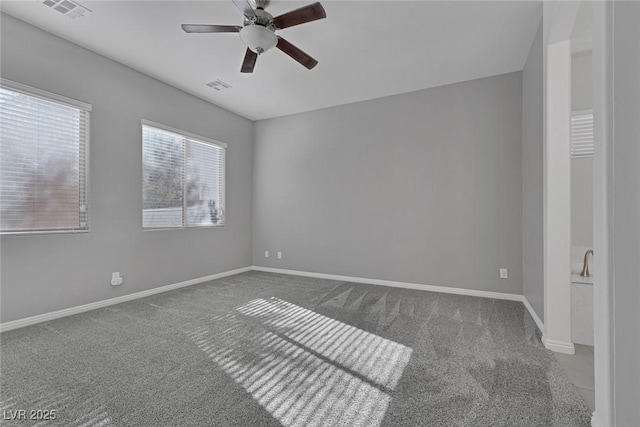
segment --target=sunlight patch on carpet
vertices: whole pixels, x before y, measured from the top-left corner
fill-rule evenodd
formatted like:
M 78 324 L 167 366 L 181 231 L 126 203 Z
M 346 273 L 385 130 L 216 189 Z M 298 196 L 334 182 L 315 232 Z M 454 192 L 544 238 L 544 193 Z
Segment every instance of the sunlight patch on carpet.
M 223 316 L 213 318 L 210 326 L 201 327 L 186 334 L 237 383 L 253 396 L 255 400 L 285 426 L 350 425 L 380 425 L 391 399 L 390 392 L 394 390 L 413 352 L 410 348 L 280 299 L 273 298 L 252 301 Z

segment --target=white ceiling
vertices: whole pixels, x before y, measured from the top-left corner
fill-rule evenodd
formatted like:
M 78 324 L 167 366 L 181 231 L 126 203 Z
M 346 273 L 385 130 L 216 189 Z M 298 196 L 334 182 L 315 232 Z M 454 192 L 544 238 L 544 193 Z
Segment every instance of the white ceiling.
M 243 18 L 231 1 L 77 1 L 93 11 L 81 18 L 72 19 L 42 4 L 41 0 L 1 1 L 2 11 L 252 120 L 270 118 L 402 93 L 519 70 L 523 67 L 540 19 L 541 5 L 540 1 L 469 1 L 322 1 L 328 18 L 278 31 L 280 35 L 318 60 L 318 65 L 310 72 L 275 48 L 259 57 L 253 74 L 240 74 L 245 48 L 237 34 L 185 34 L 180 27 L 181 23 L 242 25 Z M 266 10 L 275 16 L 313 2 L 273 1 Z M 216 91 L 205 84 L 220 79 L 231 85 L 232 89 Z

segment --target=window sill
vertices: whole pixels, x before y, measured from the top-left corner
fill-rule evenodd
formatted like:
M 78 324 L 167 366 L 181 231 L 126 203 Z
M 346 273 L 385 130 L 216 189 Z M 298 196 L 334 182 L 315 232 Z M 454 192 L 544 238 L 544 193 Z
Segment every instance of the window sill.
M 4 238 L 5 237 L 20 236 L 43 235 L 55 235 L 70 234 L 68 235 L 75 234 L 84 234 L 89 233 L 89 229 L 85 230 L 56 230 L 34 231 L 27 231 L 5 232 L 0 232 L 0 237 Z
M 226 224 L 220 224 L 216 225 L 211 225 L 195 226 L 173 227 L 162 227 L 146 228 L 142 228 L 142 231 L 146 232 L 147 231 L 159 231 L 178 230 L 182 230 L 205 229 L 214 229 L 218 228 L 225 227 Z

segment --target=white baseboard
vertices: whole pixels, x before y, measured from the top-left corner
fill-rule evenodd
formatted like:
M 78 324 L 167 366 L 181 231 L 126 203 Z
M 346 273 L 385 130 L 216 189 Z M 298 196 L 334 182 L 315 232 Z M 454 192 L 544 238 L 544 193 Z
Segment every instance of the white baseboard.
M 544 333 L 543 324 L 524 296 L 518 294 L 514 294 L 458 288 L 394 281 L 313 272 L 256 266 L 251 266 L 215 274 L 155 288 L 118 297 L 21 319 L 0 324 L 0 332 L 11 330 L 68 316 L 124 302 L 129 301 L 220 278 L 245 272 L 250 270 L 275 273 L 344 281 L 435 292 L 523 302 L 539 329 Z M 571 354 L 575 351 L 572 343 L 548 342 L 543 341 L 546 347 L 555 351 Z
M 403 282 L 339 275 L 292 270 L 258 266 L 252 266 L 251 270 L 258 271 L 285 274 L 333 280 L 337 280 L 360 283 L 402 288 L 453 294 L 516 301 L 522 301 L 522 295 L 497 292 L 486 291 L 440 286 Z
M 537 314 L 524 295 L 522 297 L 522 301 L 531 316 L 536 324 L 541 333 L 544 335 L 545 331 L 544 326 L 544 324 Z
M 245 267 L 189 280 L 117 297 L 109 299 L 69 308 L 30 317 L 3 323 L 0 324 L 0 332 L 11 330 L 81 313 L 96 309 L 121 303 L 169 291 L 176 289 L 201 283 L 249 271 L 253 268 L 250 267 Z
M 552 351 L 565 354 L 574 355 L 575 353 L 575 347 L 573 343 L 569 342 L 565 342 L 548 339 L 547 337 L 543 335 L 542 342 L 546 348 Z

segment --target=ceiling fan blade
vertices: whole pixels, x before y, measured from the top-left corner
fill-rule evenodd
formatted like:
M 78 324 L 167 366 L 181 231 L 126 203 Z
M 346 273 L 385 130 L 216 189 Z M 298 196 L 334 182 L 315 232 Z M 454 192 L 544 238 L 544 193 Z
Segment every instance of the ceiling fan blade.
M 239 26 L 217 25 L 211 25 L 189 24 L 182 24 L 181 26 L 183 30 L 187 33 L 221 33 L 238 32 L 243 28 Z
M 278 36 L 278 39 L 276 47 L 288 55 L 295 60 L 308 69 L 314 68 L 319 62 L 313 58 L 303 51 L 287 41 L 281 37 Z
M 256 15 L 249 1 L 250 0 L 232 0 L 234 4 L 246 18 L 256 18 Z
M 258 55 L 254 52 L 247 48 L 247 49 L 241 70 L 242 73 L 252 73 L 254 69 Z
M 309 22 L 320 19 L 326 18 L 326 12 L 320 3 L 316 1 L 316 3 L 296 9 L 294 10 L 278 16 L 274 18 L 273 22 L 277 29 L 282 29 Z

